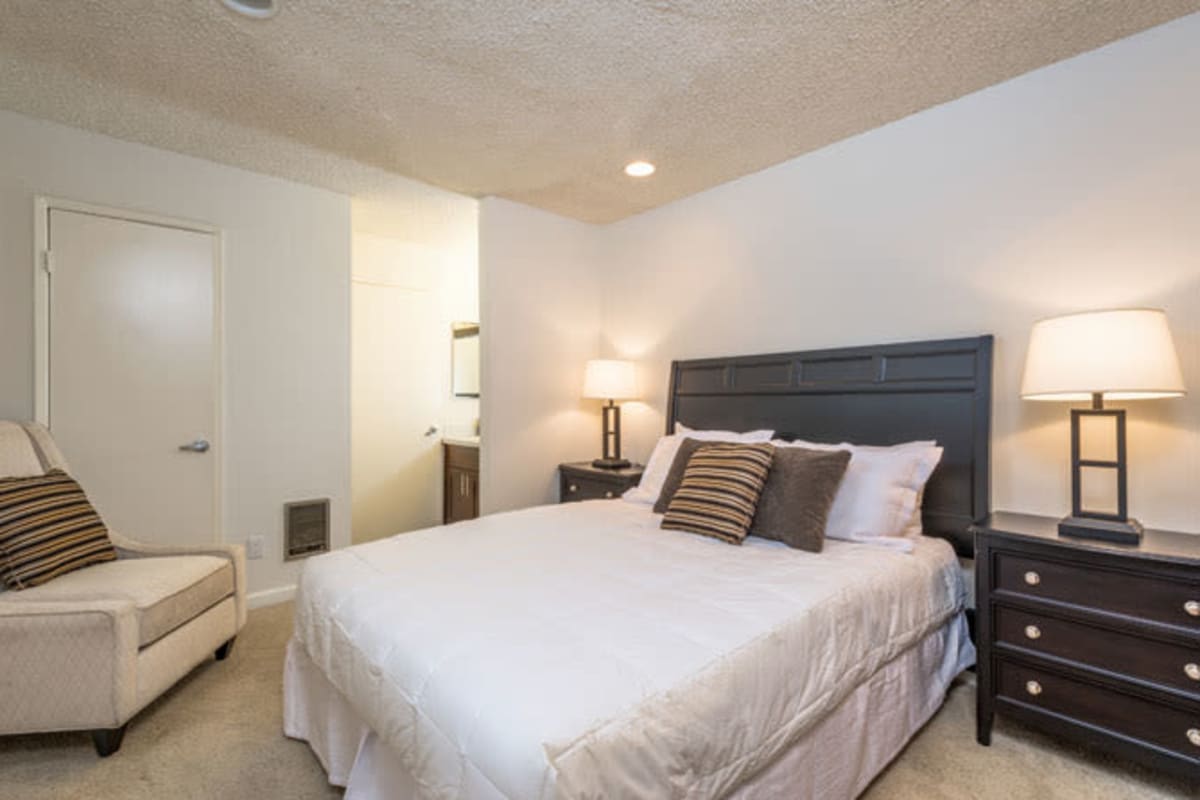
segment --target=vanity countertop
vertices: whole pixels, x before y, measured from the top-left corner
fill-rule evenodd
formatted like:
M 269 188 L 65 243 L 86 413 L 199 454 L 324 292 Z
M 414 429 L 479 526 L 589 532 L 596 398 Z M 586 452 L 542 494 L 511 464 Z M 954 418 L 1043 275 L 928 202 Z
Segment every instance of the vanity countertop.
M 444 444 L 467 447 L 473 447 L 478 448 L 480 445 L 480 436 L 444 436 L 442 440 Z

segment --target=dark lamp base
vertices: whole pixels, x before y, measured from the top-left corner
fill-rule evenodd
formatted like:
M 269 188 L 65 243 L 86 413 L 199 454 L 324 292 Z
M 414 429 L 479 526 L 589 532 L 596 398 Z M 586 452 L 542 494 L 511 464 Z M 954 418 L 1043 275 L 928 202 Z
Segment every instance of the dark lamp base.
M 1140 543 L 1143 531 L 1141 523 L 1134 519 L 1130 519 L 1125 522 L 1084 517 L 1070 516 L 1061 519 L 1057 532 L 1062 536 L 1136 545 Z
M 625 459 L 611 458 L 594 459 L 591 466 L 602 469 L 619 469 L 626 468 L 631 466 L 631 462 Z

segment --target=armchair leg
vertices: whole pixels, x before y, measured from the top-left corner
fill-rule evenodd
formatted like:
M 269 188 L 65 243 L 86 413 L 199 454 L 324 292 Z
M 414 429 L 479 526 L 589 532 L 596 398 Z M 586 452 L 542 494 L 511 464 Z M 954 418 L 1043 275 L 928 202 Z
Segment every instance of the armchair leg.
M 101 729 L 92 731 L 92 738 L 97 754 L 104 759 L 116 752 L 121 746 L 127 725 L 112 729 Z
M 215 659 L 218 661 L 222 661 L 226 659 L 232 650 L 236 640 L 236 636 L 231 638 L 221 645 L 215 652 Z

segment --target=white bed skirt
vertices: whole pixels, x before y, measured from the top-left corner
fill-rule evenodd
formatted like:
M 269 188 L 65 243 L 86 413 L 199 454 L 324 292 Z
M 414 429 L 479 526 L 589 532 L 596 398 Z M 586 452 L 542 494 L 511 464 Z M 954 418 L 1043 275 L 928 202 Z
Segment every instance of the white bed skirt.
M 966 619 L 961 613 L 875 672 L 777 759 L 730 795 L 742 799 L 835 800 L 856 798 L 942 705 L 952 679 L 974 663 L 975 653 L 967 634 Z M 346 787 L 345 800 L 414 800 L 428 796 L 338 691 L 311 661 L 301 644 L 294 639 L 288 645 L 284 675 L 284 732 L 289 737 L 307 742 L 327 772 L 331 784 Z M 505 800 L 499 793 L 471 800 Z
M 951 681 L 974 662 L 974 649 L 967 635 L 966 618 L 960 614 L 879 669 L 777 759 L 730 795 L 734 798 L 828 800 L 856 798 L 941 706 Z M 291 639 L 283 669 L 283 732 L 292 738 L 307 741 L 335 786 L 346 787 L 346 800 L 415 800 L 425 795 L 408 772 L 306 655 L 303 645 Z M 503 795 L 496 794 L 475 800 L 502 800 Z

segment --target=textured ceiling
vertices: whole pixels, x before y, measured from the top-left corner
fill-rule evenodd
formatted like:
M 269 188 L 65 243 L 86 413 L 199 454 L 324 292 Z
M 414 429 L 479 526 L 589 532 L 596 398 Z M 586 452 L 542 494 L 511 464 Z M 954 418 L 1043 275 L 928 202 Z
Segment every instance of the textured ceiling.
M 1200 0 L 519 0 L 416 2 L 353 0 L 283 0 L 280 14 L 265 22 L 239 18 L 215 0 L 156 2 L 152 0 L 0 0 L 0 107 L 351 193 L 356 179 L 313 163 L 323 152 L 426 182 L 473 196 L 497 195 L 588 221 L 607 222 L 675 199 L 1199 9 Z M 632 180 L 620 171 L 634 157 L 655 161 L 660 171 L 650 179 Z

